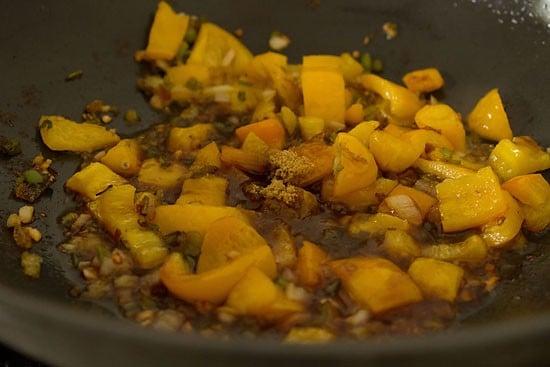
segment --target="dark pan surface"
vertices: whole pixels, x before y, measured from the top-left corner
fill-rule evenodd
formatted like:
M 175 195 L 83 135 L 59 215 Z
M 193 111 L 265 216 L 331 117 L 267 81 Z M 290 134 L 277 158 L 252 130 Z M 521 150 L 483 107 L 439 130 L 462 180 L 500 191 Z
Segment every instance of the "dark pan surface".
M 406 361 L 409 366 L 475 363 L 481 365 L 541 365 L 550 359 L 550 351 L 545 346 L 550 338 L 550 241 L 548 237 L 535 238 L 525 251 L 532 259 L 521 268 L 509 274 L 496 294 L 482 311 L 467 316 L 457 330 L 416 339 L 405 338 L 381 343 L 337 343 L 328 347 L 281 347 L 268 341 L 223 343 L 184 336 L 154 333 L 117 319 L 115 310 L 70 299 L 66 289 L 79 278 L 70 268 L 68 259 L 54 249 L 63 239 L 57 219 L 72 206 L 70 198 L 63 193 L 63 183 L 78 167 L 78 157 L 53 153 L 37 142 L 36 125 L 41 114 L 62 114 L 77 120 L 84 105 L 97 97 L 125 109 L 135 107 L 143 118 L 140 124 L 130 127 L 119 118 L 111 123 L 121 135 L 128 135 L 162 120 L 147 104 L 135 87 L 138 69 L 133 60 L 133 51 L 143 48 L 156 1 L 30 1 L 10 2 L 3 0 L 0 15 L 0 82 L 0 131 L 2 135 L 21 138 L 24 154 L 12 159 L 0 158 L 0 220 L 3 224 L 10 213 L 14 212 L 23 204 L 12 199 L 10 191 L 14 181 L 13 170 L 40 152 L 53 159 L 59 177 L 52 191 L 36 204 L 37 211 L 47 215 L 34 223 L 47 236 L 34 248 L 46 258 L 40 280 L 28 280 L 19 268 L 19 251 L 9 239 L 9 232 L 2 228 L 0 266 L 0 340 L 47 362 L 62 366 L 133 365 L 167 365 L 176 362 L 197 366 L 226 364 L 255 365 L 260 357 L 265 365 L 331 364 L 346 365 L 369 362 L 373 365 L 398 365 Z M 203 0 L 199 1 L 172 1 L 176 9 L 202 15 L 230 30 L 241 27 L 245 30 L 244 42 L 255 53 L 266 51 L 269 34 L 274 30 L 281 30 L 292 38 L 288 53 L 294 62 L 303 54 L 344 52 L 356 49 L 368 51 L 383 59 L 385 66 L 384 76 L 397 81 L 405 71 L 421 67 L 436 66 L 441 70 L 447 83 L 440 97 L 465 115 L 488 89 L 499 87 L 516 135 L 533 135 L 542 145 L 550 146 L 550 67 L 550 12 L 547 0 L 519 1 L 399 1 L 305 1 Z M 381 25 L 387 21 L 397 22 L 400 31 L 396 39 L 387 41 L 380 32 Z M 77 69 L 85 70 L 81 80 L 64 82 L 65 75 Z M 374 35 L 373 42 L 366 47 L 362 45 L 364 35 Z

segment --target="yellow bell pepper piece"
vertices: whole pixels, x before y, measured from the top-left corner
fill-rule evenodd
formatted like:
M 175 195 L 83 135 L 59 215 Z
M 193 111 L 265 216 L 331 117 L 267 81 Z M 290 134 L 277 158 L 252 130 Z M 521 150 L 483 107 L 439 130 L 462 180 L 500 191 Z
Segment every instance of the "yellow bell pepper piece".
M 305 240 L 298 252 L 296 267 L 296 271 L 299 284 L 312 288 L 319 286 L 323 282 L 324 278 L 323 266 L 328 262 L 329 258 L 328 254 L 317 245 L 309 241 Z
M 166 73 L 166 77 L 171 84 L 186 87 L 192 91 L 198 88 L 209 85 L 211 82 L 211 77 L 210 72 L 207 66 L 200 64 L 182 64 L 167 69 Z
M 189 22 L 189 16 L 184 14 L 176 14 L 167 2 L 161 0 L 158 5 L 150 32 L 147 46 L 145 50 L 135 54 L 138 61 L 142 59 L 155 60 L 172 60 L 178 52 L 185 34 L 187 30 Z
M 504 139 L 499 142 L 492 151 L 489 157 L 490 164 L 493 169 L 504 182 L 516 176 L 523 175 L 545 170 L 550 168 L 550 153 L 542 148 L 532 139 L 526 136 L 514 137 L 512 140 Z
M 258 317 L 262 319 L 275 320 L 292 313 L 298 312 L 303 310 L 303 306 L 299 303 L 291 300 L 286 297 L 280 288 L 279 289 L 267 275 L 255 267 L 251 267 L 243 278 L 242 277 L 231 290 L 228 296 L 224 309 L 226 308 L 235 313 L 241 315 L 249 315 Z
M 359 211 L 366 210 L 369 206 L 380 204 L 382 198 L 388 195 L 391 190 L 397 185 L 397 181 L 380 177 L 372 184 L 364 188 L 341 196 L 335 197 L 333 191 L 334 180 L 330 178 L 323 180 L 321 195 L 323 200 L 343 204 L 350 210 L 355 211 Z
M 239 257 L 253 252 L 259 248 L 266 248 L 268 251 L 263 252 L 261 257 L 256 257 L 256 266 L 271 278 L 275 277 L 277 270 L 274 258 L 270 248 L 265 240 L 251 225 L 237 217 L 229 216 L 217 219 L 209 225 L 204 234 L 201 250 L 197 265 L 197 274 L 199 274 L 227 265 Z
M 444 136 L 437 132 L 433 130 L 423 129 L 415 129 L 404 133 L 403 136 L 411 140 L 419 142 L 425 146 L 425 150 L 429 150 L 426 148 L 445 148 L 450 150 L 454 150 L 454 145 Z
M 344 78 L 340 66 L 340 59 L 336 56 L 316 55 L 314 56 L 304 56 L 303 61 L 303 67 L 301 78 L 305 116 L 317 117 L 323 119 L 326 128 L 333 122 L 343 123 L 344 121 L 346 107 Z
M 373 156 L 368 149 L 356 138 L 346 133 L 339 133 L 334 141 L 335 159 L 333 168 L 334 174 L 334 181 L 333 194 L 337 197 L 367 187 L 376 180 L 378 172 L 377 166 Z
M 189 127 L 173 127 L 170 131 L 167 143 L 168 150 L 171 152 L 181 151 L 187 153 L 194 151 L 210 138 L 214 132 L 214 128 L 212 124 L 197 124 Z
M 280 112 L 280 117 L 283 124 L 287 132 L 290 136 L 292 136 L 296 130 L 298 126 L 298 119 L 295 113 L 290 108 L 286 106 L 282 106 Z
M 202 24 L 187 62 L 188 65 L 195 64 L 204 65 L 215 71 L 225 71 L 233 75 L 240 75 L 245 73 L 247 67 L 253 56 L 250 52 L 237 38 L 227 31 L 212 23 L 207 22 Z
M 271 249 L 264 247 L 260 247 L 248 254 L 238 257 L 233 261 L 225 265 L 200 274 L 195 274 L 191 273 L 189 266 L 183 259 L 181 254 L 175 253 L 170 254 L 162 266 L 159 271 L 160 280 L 167 288 L 175 296 L 188 302 L 207 302 L 218 304 L 226 300 L 233 287 L 244 277 L 250 268 L 255 266 L 258 258 L 263 258 Z
M 418 287 L 407 274 L 390 261 L 382 258 L 372 257 L 355 257 L 334 261 L 329 264 L 331 268 L 338 278 L 340 278 L 345 288 L 354 299 L 362 306 L 366 308 L 374 314 L 378 314 L 392 309 L 421 301 L 423 297 Z
M 346 109 L 345 114 L 345 121 L 347 125 L 355 126 L 356 125 L 363 121 L 364 115 L 364 109 L 362 104 L 360 103 L 356 103 L 351 105 Z
M 181 194 L 180 195 L 176 202 L 177 205 L 188 204 L 195 204 L 217 206 L 225 206 L 226 197 L 226 193 L 228 186 L 228 180 L 222 177 L 208 175 L 198 178 L 189 178 L 184 180 Z
M 222 146 L 221 153 L 220 157 L 222 162 L 227 165 L 236 167 L 245 171 L 257 174 L 261 174 L 265 171 L 267 167 L 267 163 L 264 156 L 257 153 L 235 148 L 230 146 Z
M 94 200 L 109 187 L 126 184 L 127 180 L 123 177 L 115 173 L 102 163 L 97 162 L 93 162 L 73 175 L 67 180 L 66 185 L 68 189 L 78 193 L 88 200 Z
M 191 166 L 191 170 L 194 172 L 206 171 L 218 169 L 221 167 L 220 151 L 217 146 L 216 142 L 211 142 L 197 151 L 195 158 Z
M 503 139 L 512 139 L 513 135 L 506 112 L 503 105 L 498 89 L 493 89 L 479 100 L 474 108 L 467 117 L 467 123 L 469 128 L 483 138 L 495 141 L 499 141 Z
M 106 154 L 101 158 L 101 162 L 110 168 L 115 172 L 126 177 L 135 175 L 139 172 L 142 162 L 142 152 L 139 143 L 133 139 L 123 139 L 116 144 L 115 146 L 108 150 Z
M 417 258 L 410 266 L 408 270 L 408 274 L 419 287 L 426 298 L 438 298 L 453 302 L 455 301 L 463 279 L 464 271 L 461 267 L 447 262 L 429 258 Z
M 305 175 L 301 177 L 297 185 L 303 187 L 318 181 L 331 174 L 333 168 L 333 164 L 335 156 L 334 147 L 325 144 L 323 140 L 314 140 L 301 144 L 293 149 L 298 155 L 307 158 L 313 165 L 312 169 Z
M 379 127 L 380 123 L 377 121 L 363 121 L 358 124 L 349 131 L 349 135 L 353 136 L 360 140 L 365 146 L 368 146 L 371 133 Z
M 247 68 L 247 75 L 255 82 L 259 83 L 265 87 L 271 87 L 275 89 L 285 105 L 294 110 L 298 108 L 301 101 L 300 90 L 293 79 L 287 71 L 287 57 L 281 54 L 272 52 L 268 52 L 263 54 L 257 55 L 252 59 Z
M 188 169 L 184 166 L 177 163 L 171 163 L 167 166 L 162 164 L 154 158 L 151 158 L 144 161 L 138 174 L 138 182 L 142 185 L 165 189 L 173 188 L 181 184 L 184 178 L 189 175 Z
M 523 204 L 531 206 L 536 206 L 541 205 L 546 202 L 550 201 L 550 185 L 546 179 L 540 174 L 530 174 L 526 175 L 517 176 L 505 182 L 500 186 L 507 191 Z
M 440 203 L 439 207 L 443 229 L 446 232 L 450 232 L 459 231 L 480 226 L 489 222 L 500 216 L 506 211 L 507 207 L 506 201 L 502 192 L 498 178 L 489 166 L 481 169 L 474 175 L 469 175 L 454 179 L 448 179 L 436 185 L 437 197 Z
M 465 130 L 460 118 L 460 115 L 454 111 L 451 107 L 445 104 L 437 104 L 435 105 L 427 105 L 421 108 L 415 115 L 415 122 L 419 128 L 430 128 L 440 133 L 452 144 L 455 150 L 463 152 L 466 146 L 465 134 Z
M 281 149 L 285 146 L 286 138 L 285 130 L 281 122 L 276 118 L 270 118 L 265 120 L 248 124 L 240 127 L 235 130 L 235 134 L 242 143 L 249 133 L 253 132 L 270 147 L 277 149 Z
M 450 244 L 444 243 L 433 245 L 425 246 L 421 248 L 421 252 L 422 256 L 427 257 L 434 258 L 439 260 L 466 263 L 473 265 L 480 265 L 484 263 L 487 257 L 488 252 L 486 242 L 478 235 L 473 235 L 461 242 Z
M 550 224 L 550 199 L 542 204 L 537 206 L 523 205 L 522 207 L 525 218 L 524 225 L 525 228 L 533 232 L 540 232 L 545 230 Z
M 411 235 L 402 230 L 396 229 L 389 229 L 384 236 L 384 240 L 382 245 L 385 252 L 395 261 L 411 261 L 420 255 L 421 251 L 419 246 Z
M 372 215 L 362 213 L 358 213 L 353 216 L 348 228 L 348 232 L 353 236 L 357 236 L 366 233 L 373 235 L 383 233 L 388 230 L 393 229 L 398 229 L 404 231 L 408 231 L 410 227 L 409 223 L 405 220 L 389 214 L 379 213 Z
M 502 216 L 482 226 L 481 230 L 482 230 L 481 236 L 489 247 L 500 247 L 512 241 L 520 232 L 524 218 L 523 211 L 515 199 L 504 189 L 502 192 L 508 207 Z
M 77 123 L 60 116 L 42 116 L 39 121 L 38 125 L 42 140 L 49 149 L 56 151 L 89 152 L 115 145 L 121 140 L 114 130 L 108 130 L 104 127 L 96 124 L 86 123 Z
M 288 333 L 284 339 L 285 343 L 296 344 L 311 344 L 326 343 L 336 338 L 336 336 L 332 333 L 327 330 L 317 327 L 302 327 L 294 326 Z
M 388 114 L 393 118 L 392 121 L 401 125 L 407 125 L 411 124 L 417 111 L 422 107 L 423 103 L 415 93 L 403 87 L 388 80 L 382 78 L 374 74 L 366 74 L 360 77 L 360 80 L 364 88 L 373 91 L 389 103 L 389 107 Z
M 355 81 L 357 77 L 363 74 L 364 70 L 363 66 L 349 53 L 342 53 L 340 56 L 340 67 L 342 71 L 344 78 L 346 82 L 351 82 Z
M 404 75 L 402 79 L 407 88 L 412 91 L 416 93 L 429 93 L 442 88 L 444 84 L 444 80 L 437 68 L 427 68 L 425 69 L 420 69 L 412 71 Z
M 103 193 L 99 196 L 95 203 L 95 212 L 100 222 L 111 235 L 119 237 L 126 246 L 141 268 L 148 269 L 153 268 L 161 264 L 168 253 L 161 238 L 154 232 L 146 229 L 139 224 L 139 216 L 135 209 L 134 201 L 135 189 L 132 185 L 126 185 L 114 186 Z
M 383 171 L 399 173 L 412 166 L 424 151 L 424 145 L 422 141 L 412 140 L 406 137 L 396 137 L 384 131 L 375 130 L 370 136 L 369 143 L 369 148 L 377 162 L 379 167 Z
M 248 221 L 246 215 L 239 209 L 235 207 L 223 206 L 196 205 L 194 204 L 182 204 L 180 205 L 160 205 L 155 208 L 155 216 L 153 220 L 153 224 L 157 225 L 161 234 L 166 235 L 179 231 L 184 232 L 196 231 L 204 235 L 209 226 L 215 221 L 223 217 L 232 216 L 246 222 Z
M 325 122 L 322 117 L 310 116 L 302 116 L 298 118 L 298 123 L 300 130 L 301 135 L 304 140 L 310 140 L 315 137 L 323 133 L 325 129 Z
M 423 172 L 429 174 L 436 176 L 442 179 L 455 179 L 463 177 L 468 176 L 474 175 L 476 172 L 472 170 L 458 165 L 445 162 L 441 161 L 435 161 L 418 158 L 413 165 L 413 166 Z

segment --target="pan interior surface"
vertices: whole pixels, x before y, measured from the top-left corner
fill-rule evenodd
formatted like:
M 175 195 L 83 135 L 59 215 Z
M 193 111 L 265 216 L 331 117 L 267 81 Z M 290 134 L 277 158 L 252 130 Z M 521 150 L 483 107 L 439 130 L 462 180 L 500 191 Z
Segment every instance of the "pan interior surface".
M 68 296 L 68 289 L 80 279 L 67 257 L 57 251 L 56 246 L 64 241 L 59 218 L 73 206 L 72 200 L 63 190 L 63 184 L 78 167 L 79 157 L 55 154 L 38 142 L 36 125 L 41 114 L 59 114 L 78 119 L 84 105 L 96 97 L 116 104 L 120 109 L 135 108 L 142 117 L 141 125 L 131 126 L 118 119 L 111 124 L 121 136 L 129 136 L 163 119 L 152 111 L 135 86 L 139 70 L 133 59 L 133 51 L 143 48 L 155 6 L 152 2 L 45 1 L 15 2 L 3 8 L 0 20 L 5 27 L 0 44 L 2 55 L 0 65 L 5 72 L 0 101 L 0 126 L 3 134 L 20 138 L 24 154 L 11 159 L 1 157 L 0 182 L 2 189 L 0 217 L 3 222 L 22 205 L 9 194 L 15 179 L 13 171 L 40 152 L 52 160 L 59 175 L 52 189 L 36 205 L 37 212 L 46 213 L 35 223 L 45 237 L 35 249 L 45 258 L 40 280 L 30 280 L 22 274 L 19 262 L 20 249 L 8 240 L 1 241 L 0 275 L 0 340 L 49 363 L 62 366 L 110 364 L 127 365 L 169 364 L 186 358 L 193 365 L 213 365 L 226 359 L 240 366 L 249 358 L 264 357 L 267 365 L 312 363 L 328 365 L 337 361 L 349 364 L 368 361 L 375 365 L 390 365 L 407 360 L 410 365 L 429 365 L 460 356 L 474 350 L 471 360 L 493 365 L 504 362 L 535 362 L 550 358 L 542 342 L 550 336 L 549 235 L 531 238 L 531 243 L 519 257 L 509 259 L 510 264 L 518 264 L 504 278 L 502 284 L 481 310 L 465 313 L 456 330 L 419 338 L 406 338 L 361 344 L 340 342 L 326 347 L 283 347 L 269 340 L 224 343 L 192 337 L 156 333 L 116 319 L 119 313 L 111 306 L 80 301 Z M 546 123 L 550 110 L 550 67 L 550 27 L 549 4 L 545 1 L 508 2 L 502 1 L 339 1 L 280 1 L 266 6 L 266 2 L 250 0 L 222 1 L 198 1 L 173 1 L 173 8 L 204 16 L 230 30 L 240 28 L 244 30 L 243 42 L 255 53 L 267 51 L 267 41 L 273 29 L 283 31 L 292 41 L 287 53 L 294 63 L 304 54 L 327 53 L 337 54 L 356 49 L 369 51 L 384 61 L 384 77 L 398 81 L 407 70 L 432 66 L 438 67 L 447 82 L 439 97 L 465 115 L 488 89 L 498 87 L 505 103 L 515 135 L 532 135 L 542 146 L 550 146 L 550 125 Z M 398 38 L 386 40 L 380 27 L 389 20 L 399 26 Z M 65 75 L 77 69 L 85 71 L 81 80 L 64 82 Z M 2 226 L 2 239 L 10 238 L 10 232 Z M 374 35 L 368 46 L 362 44 L 366 35 Z M 509 359 L 511 347 L 516 347 L 515 359 Z M 492 357 L 482 356 L 485 349 Z

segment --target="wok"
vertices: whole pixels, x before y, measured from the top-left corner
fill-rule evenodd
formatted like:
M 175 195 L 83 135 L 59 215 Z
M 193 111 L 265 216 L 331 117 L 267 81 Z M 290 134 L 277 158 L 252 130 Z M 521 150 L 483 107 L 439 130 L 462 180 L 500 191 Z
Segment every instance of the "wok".
M 0 98 L 0 127 L 2 134 L 21 139 L 23 154 L 11 159 L 1 158 L 0 177 L 1 196 L 0 215 L 2 223 L 22 205 L 9 194 L 15 178 L 12 171 L 42 151 L 59 173 L 55 186 L 36 205 L 37 212 L 45 214 L 34 223 L 46 236 L 34 249 L 45 257 L 40 280 L 27 279 L 18 266 L 20 250 L 10 240 L 10 232 L 2 228 L 0 266 L 0 341 L 43 362 L 61 366 L 232 365 L 299 366 L 355 365 L 384 366 L 392 365 L 425 366 L 437 365 L 538 366 L 550 361 L 550 265 L 550 236 L 534 237 L 523 253 L 508 260 L 519 265 L 506 272 L 502 283 L 481 309 L 464 312 L 452 330 L 420 337 L 403 337 L 383 341 L 339 342 L 326 346 L 282 346 L 270 340 L 225 341 L 209 340 L 190 335 L 178 335 L 149 331 L 119 318 L 112 306 L 82 302 L 68 296 L 68 287 L 80 278 L 70 267 L 68 258 L 58 253 L 55 247 L 64 240 L 57 219 L 74 204 L 63 192 L 63 183 L 78 168 L 78 157 L 51 152 L 37 141 L 37 121 L 41 114 L 61 114 L 78 119 L 84 105 L 96 97 L 125 109 L 137 108 L 143 122 L 131 127 L 118 118 L 111 124 L 124 137 L 163 119 L 151 110 L 135 86 L 138 68 L 133 59 L 133 52 L 144 47 L 156 1 L 46 1 L 1 1 L 0 68 L 2 72 Z M 534 135 L 541 145 L 550 146 L 550 67 L 550 16 L 548 0 L 516 1 L 467 1 L 393 0 L 305 1 L 204 0 L 198 1 L 173 1 L 175 9 L 202 15 L 230 30 L 244 28 L 244 42 L 255 53 L 266 51 L 269 33 L 279 29 L 291 37 L 290 60 L 297 62 L 302 54 L 339 53 L 356 49 L 370 51 L 385 62 L 383 76 L 395 80 L 413 68 L 436 66 L 441 70 L 447 83 L 438 96 L 465 115 L 488 89 L 499 87 L 516 135 Z M 389 42 L 379 30 L 386 20 L 399 25 L 399 37 Z M 81 79 L 65 83 L 65 75 L 80 68 L 85 72 Z M 366 35 L 375 35 L 367 47 L 361 43 Z M 519 259 L 527 254 L 530 258 L 521 267 Z

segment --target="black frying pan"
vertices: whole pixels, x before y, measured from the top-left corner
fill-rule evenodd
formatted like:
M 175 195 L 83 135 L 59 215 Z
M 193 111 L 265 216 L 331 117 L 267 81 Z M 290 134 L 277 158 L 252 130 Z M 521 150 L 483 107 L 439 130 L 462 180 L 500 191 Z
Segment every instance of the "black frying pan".
M 547 236 L 533 239 L 525 251 L 531 260 L 509 273 L 482 310 L 467 315 L 450 331 L 418 338 L 400 338 L 383 342 L 337 343 L 322 347 L 281 346 L 267 340 L 223 342 L 190 336 L 157 333 L 118 319 L 112 309 L 75 300 L 66 295 L 69 285 L 78 281 L 78 275 L 70 269 L 69 259 L 57 252 L 55 246 L 63 240 L 57 218 L 73 205 L 62 189 L 64 181 L 77 169 L 78 157 L 55 154 L 37 142 L 36 124 L 41 113 L 61 114 L 78 119 L 84 105 L 93 99 L 100 98 L 121 108 L 137 108 L 144 121 L 132 128 L 118 118 L 112 124 L 121 135 L 131 134 L 162 118 L 151 110 L 135 88 L 138 69 L 133 60 L 133 52 L 144 47 L 148 28 L 156 5 L 156 1 L 12 1 L 2 0 L 0 16 L 0 86 L 0 134 L 21 138 L 24 153 L 16 158 L 0 160 L 0 218 L 2 222 L 22 204 L 11 197 L 10 190 L 14 181 L 13 170 L 40 151 L 53 160 L 59 175 L 53 189 L 35 207 L 46 216 L 35 223 L 46 237 L 35 249 L 45 257 L 41 279 L 31 280 L 22 275 L 19 265 L 20 250 L 9 240 L 10 234 L 3 227 L 0 248 L 0 341 L 46 362 L 62 366 L 228 365 L 294 366 L 308 364 L 320 366 L 351 365 L 385 366 L 390 365 L 427 366 L 435 365 L 538 366 L 550 361 L 550 303 L 549 270 L 550 240 Z M 301 54 L 336 53 L 357 49 L 369 51 L 385 61 L 384 76 L 397 81 L 404 72 L 420 67 L 435 66 L 441 70 L 447 83 L 440 97 L 465 115 L 488 89 L 499 86 L 516 135 L 533 135 L 543 145 L 550 146 L 550 67 L 550 13 L 548 0 L 516 1 L 468 1 L 392 0 L 306 1 L 203 0 L 199 1 L 173 1 L 176 9 L 202 15 L 230 30 L 244 28 L 244 43 L 255 53 L 265 51 L 269 34 L 278 28 L 293 39 L 288 52 L 292 61 L 298 61 Z M 379 29 L 386 20 L 399 24 L 399 36 L 391 41 L 385 40 Z M 64 82 L 65 75 L 77 69 L 85 70 L 81 80 Z M 362 45 L 364 36 L 374 34 L 375 38 L 367 48 Z

